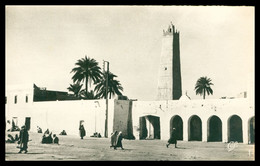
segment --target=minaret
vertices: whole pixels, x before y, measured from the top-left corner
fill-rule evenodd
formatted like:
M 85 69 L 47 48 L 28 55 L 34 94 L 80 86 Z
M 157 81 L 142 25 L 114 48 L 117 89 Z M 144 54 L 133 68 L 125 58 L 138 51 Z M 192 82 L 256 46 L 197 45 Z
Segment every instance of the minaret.
M 181 77 L 180 62 L 180 52 L 179 37 L 179 33 L 175 28 L 173 24 L 171 24 L 166 31 L 164 30 L 163 29 L 162 45 L 160 61 L 159 72 L 158 89 L 157 96 L 157 100 L 178 100 L 182 95 Z

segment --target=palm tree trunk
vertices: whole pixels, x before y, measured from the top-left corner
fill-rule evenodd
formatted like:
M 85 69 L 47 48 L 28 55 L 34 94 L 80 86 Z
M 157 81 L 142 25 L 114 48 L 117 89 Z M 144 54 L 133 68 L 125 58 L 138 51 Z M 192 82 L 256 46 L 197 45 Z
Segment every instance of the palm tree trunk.
M 86 75 L 85 80 L 85 85 L 86 95 L 88 92 L 88 80 Z
M 205 89 L 203 89 L 203 99 L 205 99 Z

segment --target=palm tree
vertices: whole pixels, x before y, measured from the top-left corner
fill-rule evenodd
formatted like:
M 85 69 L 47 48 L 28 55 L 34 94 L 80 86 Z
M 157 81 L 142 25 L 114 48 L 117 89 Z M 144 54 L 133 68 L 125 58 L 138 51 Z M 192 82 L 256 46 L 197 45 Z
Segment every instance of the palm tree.
M 101 69 L 98 65 L 98 62 L 95 62 L 97 61 L 86 56 L 85 57 L 79 60 L 74 64 L 78 67 L 73 68 L 71 72 L 75 73 L 72 78 L 73 82 L 78 82 L 80 83 L 85 81 L 85 89 L 87 93 L 88 91 L 88 84 L 91 85 L 91 81 L 93 80 L 95 84 L 96 83 L 101 79 L 102 75 Z
M 75 97 L 79 97 L 81 88 L 83 84 L 81 84 L 78 82 L 75 84 L 70 84 L 70 87 L 66 88 L 70 91 L 73 92 Z
M 206 91 L 208 95 L 213 94 L 213 90 L 211 89 L 210 85 L 215 85 L 210 81 L 213 81 L 209 78 L 205 77 L 200 77 L 197 81 L 195 86 L 196 94 L 196 95 L 198 94 L 202 95 L 203 93 L 203 99 L 205 99 L 205 97 Z
M 114 80 L 114 77 L 118 77 L 117 76 L 110 72 L 108 74 L 108 89 L 109 99 L 116 94 L 118 95 L 122 95 L 123 94 L 119 91 L 123 91 L 123 87 L 122 87 L 120 82 L 118 80 Z M 101 98 L 105 98 L 106 96 L 106 79 L 107 71 L 101 75 L 103 75 L 103 76 L 100 82 L 97 83 L 95 87 L 94 91 L 96 91 L 98 96 Z
M 95 94 L 93 90 L 91 90 L 91 91 L 86 93 L 86 91 L 85 90 L 81 90 L 80 95 L 81 98 L 84 99 L 96 99 L 100 98 L 96 95 Z

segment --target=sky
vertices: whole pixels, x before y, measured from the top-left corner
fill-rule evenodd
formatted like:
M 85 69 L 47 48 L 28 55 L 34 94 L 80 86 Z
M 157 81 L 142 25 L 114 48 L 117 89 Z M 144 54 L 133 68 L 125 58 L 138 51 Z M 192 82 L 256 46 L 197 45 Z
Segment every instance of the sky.
M 131 99 L 146 100 L 156 100 L 160 58 L 163 30 L 167 29 L 171 22 L 180 33 L 180 51 L 182 86 L 182 92 L 187 94 L 193 99 L 199 99 L 203 97 L 195 94 L 194 87 L 199 77 L 206 76 L 212 79 L 213 94 L 205 98 L 215 99 L 225 96 L 234 96 L 253 87 L 252 82 L 247 80 L 254 78 L 255 20 L 255 7 L 234 6 L 33 6 L 29 6 L 6 6 L 6 20 L 5 29 L 6 39 L 5 46 L 6 50 L 5 59 L 6 85 L 33 83 L 40 87 L 45 87 L 49 90 L 69 91 L 67 89 L 72 82 L 73 73 L 70 73 L 77 60 L 87 56 L 96 60 L 101 68 L 103 67 L 103 60 L 108 61 L 111 72 L 119 77 L 115 78 L 120 81 L 124 89 L 123 94 Z M 92 84 L 91 89 L 95 88 Z

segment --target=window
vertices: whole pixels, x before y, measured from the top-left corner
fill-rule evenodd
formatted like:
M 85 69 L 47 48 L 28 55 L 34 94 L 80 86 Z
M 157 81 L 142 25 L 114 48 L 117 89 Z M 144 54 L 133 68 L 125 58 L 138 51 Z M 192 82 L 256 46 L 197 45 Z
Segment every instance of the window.
M 28 95 L 26 95 L 25 102 L 28 103 Z
M 17 102 L 17 96 L 16 94 L 14 101 L 15 105 Z

